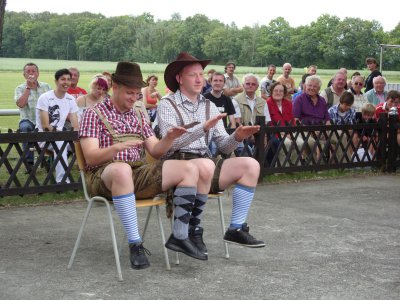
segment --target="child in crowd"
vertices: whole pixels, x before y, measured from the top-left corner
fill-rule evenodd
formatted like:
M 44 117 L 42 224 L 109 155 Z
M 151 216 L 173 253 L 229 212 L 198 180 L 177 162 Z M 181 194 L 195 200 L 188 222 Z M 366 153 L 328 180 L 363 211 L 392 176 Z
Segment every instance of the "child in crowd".
M 374 146 L 377 142 L 377 132 L 373 129 L 364 128 L 357 130 L 353 138 L 353 144 L 358 147 L 357 152 L 353 157 L 353 161 L 367 161 L 371 160 L 375 152 Z M 367 124 L 376 123 L 375 115 L 376 109 L 374 105 L 370 103 L 367 103 L 362 106 L 362 112 L 356 114 L 356 122 L 360 124 Z M 372 144 L 372 138 L 375 141 Z M 354 157 L 358 155 L 358 159 Z M 367 148 L 368 152 L 366 153 Z

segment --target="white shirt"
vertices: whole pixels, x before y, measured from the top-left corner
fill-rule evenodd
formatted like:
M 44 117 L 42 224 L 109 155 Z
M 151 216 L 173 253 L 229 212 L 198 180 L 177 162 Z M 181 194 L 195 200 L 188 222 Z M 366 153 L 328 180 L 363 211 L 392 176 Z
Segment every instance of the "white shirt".
M 40 119 L 40 111 L 44 111 L 48 112 L 49 116 L 49 125 L 55 127 L 57 131 L 62 131 L 69 113 L 77 113 L 79 110 L 74 97 L 67 93 L 66 93 L 62 99 L 58 98 L 55 94 L 53 89 L 41 95 L 38 100 L 36 108 L 36 118 L 37 122 L 36 125 L 39 131 L 43 131 L 42 125 Z

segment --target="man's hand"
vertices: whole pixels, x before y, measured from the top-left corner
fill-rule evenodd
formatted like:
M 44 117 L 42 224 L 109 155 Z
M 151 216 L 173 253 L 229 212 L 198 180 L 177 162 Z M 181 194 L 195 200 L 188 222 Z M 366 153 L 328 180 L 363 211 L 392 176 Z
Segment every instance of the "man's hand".
M 117 143 L 113 145 L 117 151 L 118 152 L 128 149 L 133 148 L 131 147 L 139 146 L 143 145 L 144 141 L 136 139 L 131 139 L 133 140 L 128 140 L 121 143 Z
M 188 131 L 186 129 L 182 127 L 173 127 L 169 129 L 168 130 L 166 134 L 166 138 L 172 140 L 173 140 L 181 136 Z
M 242 125 L 238 127 L 237 128 L 235 131 L 235 137 L 236 141 L 240 142 L 256 133 L 260 130 L 260 126 L 259 125 L 253 126 L 244 126 Z
M 33 75 L 29 75 L 27 78 L 26 84 L 28 88 L 32 89 L 36 88 L 36 82 L 37 78 Z
M 225 113 L 223 113 L 211 118 L 204 123 L 203 127 L 204 131 L 207 131 L 213 127 L 218 123 L 218 121 L 226 117 L 228 115 Z

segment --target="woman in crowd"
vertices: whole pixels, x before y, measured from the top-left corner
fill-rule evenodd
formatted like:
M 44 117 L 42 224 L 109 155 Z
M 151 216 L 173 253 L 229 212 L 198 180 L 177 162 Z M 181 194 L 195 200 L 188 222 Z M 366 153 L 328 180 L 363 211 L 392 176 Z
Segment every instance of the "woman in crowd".
M 89 85 L 90 92 L 88 94 L 79 96 L 76 101 L 79 108 L 78 117 L 79 122 L 81 117 L 86 109 L 95 105 L 103 101 L 106 94 L 108 90 L 108 84 L 107 79 L 103 74 L 99 74 L 94 76 Z
M 353 108 L 354 108 L 356 112 L 361 112 L 363 105 L 367 103 L 368 101 L 364 94 L 361 91 L 364 86 L 364 80 L 362 76 L 361 75 L 357 75 L 352 77 L 350 90 L 347 91 L 354 95 L 354 99 Z
M 162 96 L 161 95 L 156 89 L 156 87 L 158 83 L 158 77 L 153 74 L 148 76 L 146 80 L 147 86 L 143 88 L 142 89 L 143 98 L 143 102 L 148 112 L 151 122 L 155 122 L 154 121 L 156 117 L 157 104 L 159 100 L 160 100 Z

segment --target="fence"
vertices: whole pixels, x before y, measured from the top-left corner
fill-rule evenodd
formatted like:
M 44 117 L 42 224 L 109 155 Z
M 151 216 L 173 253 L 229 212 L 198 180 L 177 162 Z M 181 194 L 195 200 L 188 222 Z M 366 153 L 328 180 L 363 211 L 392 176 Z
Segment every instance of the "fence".
M 79 171 L 74 172 L 75 157 L 74 150 L 73 141 L 78 138 L 78 133 L 73 131 L 64 131 L 62 132 L 45 132 L 17 133 L 10 132 L 0 134 L 0 196 L 20 195 L 50 192 L 60 192 L 68 190 L 78 190 L 82 188 L 79 179 Z M 56 182 L 54 175 L 55 169 L 58 162 L 60 162 L 65 170 L 65 174 L 60 184 Z M 26 158 L 27 151 L 33 151 L 35 156 L 35 161 L 33 165 L 29 164 Z M 62 154 L 64 150 L 69 151 L 70 155 L 69 161 L 64 161 Z M 29 146 L 24 151 L 21 146 L 22 143 L 28 143 Z M 57 146 L 56 141 L 64 141 L 60 148 Z
M 246 141 L 242 155 L 253 156 L 258 160 L 261 166 L 260 179 L 267 175 L 278 173 L 364 167 L 372 167 L 383 171 L 394 172 L 400 165 L 400 154 L 398 142 L 399 122 L 396 116 L 388 116 L 383 114 L 378 123 L 343 125 L 310 125 L 282 126 L 278 124 L 273 126 L 266 126 L 263 117 L 256 119 L 261 128 L 255 139 Z M 79 174 L 76 168 L 73 141 L 78 138 L 77 132 L 70 131 L 62 132 L 6 133 L 0 134 L 0 196 L 20 195 L 81 189 Z M 66 173 L 61 183 L 57 184 L 54 176 L 55 166 L 58 162 L 62 163 Z M 30 167 L 25 157 L 29 148 L 34 150 L 36 158 L 34 165 Z M 62 152 L 67 148 L 71 151 L 67 162 L 62 159 Z M 23 150 L 20 143 L 30 143 L 30 147 Z M 61 147 L 57 147 L 56 141 L 64 141 Z M 54 152 L 55 160 L 51 161 Z

